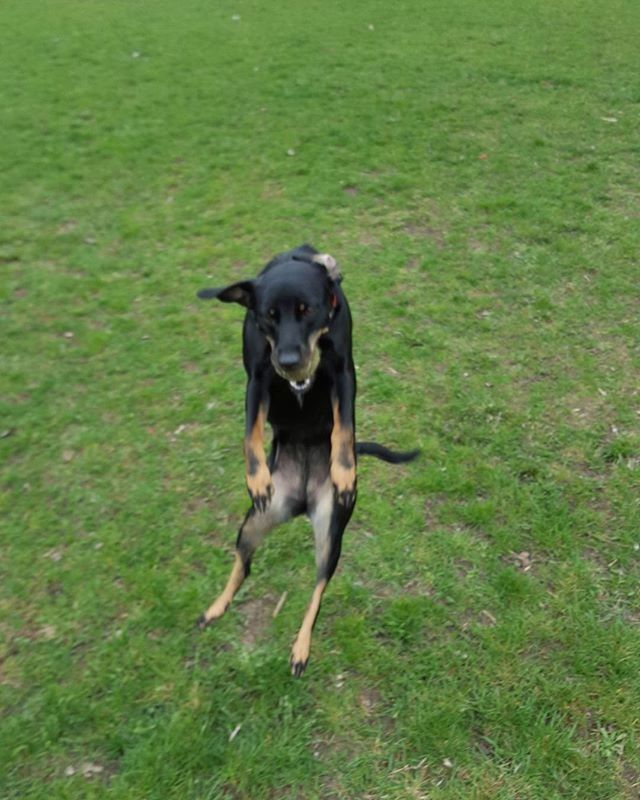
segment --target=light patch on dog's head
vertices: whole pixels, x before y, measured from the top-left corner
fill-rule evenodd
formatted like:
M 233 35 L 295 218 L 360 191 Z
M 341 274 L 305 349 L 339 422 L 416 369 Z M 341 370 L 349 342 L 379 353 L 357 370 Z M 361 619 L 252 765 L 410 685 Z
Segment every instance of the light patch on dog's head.
M 336 282 L 340 282 L 342 277 L 336 260 L 334 257 L 327 253 L 313 255 L 312 261 L 325 267 L 330 278 Z

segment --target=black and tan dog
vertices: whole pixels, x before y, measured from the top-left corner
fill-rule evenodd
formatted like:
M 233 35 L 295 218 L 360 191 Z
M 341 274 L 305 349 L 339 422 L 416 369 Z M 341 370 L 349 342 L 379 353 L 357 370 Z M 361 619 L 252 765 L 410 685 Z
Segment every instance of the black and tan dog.
M 309 658 L 311 637 L 324 590 L 335 570 L 340 555 L 342 535 L 354 509 L 356 497 L 356 454 L 370 454 L 392 463 L 410 461 L 418 452 L 396 453 L 374 443 L 355 443 L 355 403 L 356 385 L 352 351 L 351 318 L 335 259 L 304 245 L 273 258 L 255 280 L 240 281 L 225 288 L 200 290 L 199 297 L 239 303 L 247 308 L 243 331 L 243 361 L 248 376 L 244 444 L 247 484 L 252 503 L 238 534 L 234 564 L 224 591 L 198 620 L 202 629 L 223 615 L 248 574 L 253 553 L 268 530 L 292 517 L 306 512 L 314 529 L 317 575 L 313 595 L 292 649 L 291 668 L 295 677 L 302 674 Z M 265 425 L 268 420 L 273 430 L 272 448 L 267 458 L 264 445 Z

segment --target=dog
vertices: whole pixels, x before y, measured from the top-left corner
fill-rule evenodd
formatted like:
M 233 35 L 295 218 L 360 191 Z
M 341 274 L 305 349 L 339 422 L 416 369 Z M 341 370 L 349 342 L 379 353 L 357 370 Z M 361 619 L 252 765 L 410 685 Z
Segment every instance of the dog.
M 356 379 L 352 353 L 352 321 L 336 260 L 306 244 L 275 256 L 256 278 L 198 292 L 198 297 L 236 303 L 246 308 L 243 330 L 243 360 L 248 380 L 246 389 L 244 447 L 247 486 L 252 503 L 238 532 L 233 566 L 224 590 L 197 621 L 202 630 L 224 614 L 249 572 L 254 552 L 269 529 L 305 512 L 312 523 L 315 540 L 316 582 L 312 597 L 292 648 L 290 665 L 293 676 L 300 677 L 308 664 L 312 634 L 324 591 L 336 568 L 340 555 L 343 534 L 355 507 L 357 488 L 356 466 L 358 455 L 372 455 L 393 464 L 414 460 L 419 451 L 395 452 L 376 443 L 355 442 Z M 272 425 L 273 439 L 269 456 L 264 452 L 265 423 Z

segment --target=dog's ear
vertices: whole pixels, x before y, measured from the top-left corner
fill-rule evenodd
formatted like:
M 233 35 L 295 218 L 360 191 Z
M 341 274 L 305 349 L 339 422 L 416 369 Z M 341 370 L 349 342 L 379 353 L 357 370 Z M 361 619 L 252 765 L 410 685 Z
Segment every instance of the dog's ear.
M 339 284 L 342 278 L 336 259 L 329 254 L 325 253 L 320 254 L 319 253 L 312 255 L 311 260 L 315 263 L 324 266 L 331 280 Z
M 216 298 L 223 302 L 236 302 L 251 310 L 254 306 L 255 292 L 253 281 L 243 281 L 221 288 L 209 288 L 200 290 L 197 294 L 200 299 L 209 299 Z

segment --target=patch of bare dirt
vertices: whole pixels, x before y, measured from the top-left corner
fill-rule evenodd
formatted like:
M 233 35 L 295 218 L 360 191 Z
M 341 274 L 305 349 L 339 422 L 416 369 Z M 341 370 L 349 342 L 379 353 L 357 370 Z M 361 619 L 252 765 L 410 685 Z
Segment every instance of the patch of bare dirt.
M 358 241 L 362 246 L 369 247 L 379 247 L 380 243 L 379 239 L 375 236 L 369 231 L 365 230 L 360 233 Z
M 184 361 L 181 366 L 184 371 L 190 373 L 195 373 L 204 371 L 201 363 L 193 361 Z
M 457 575 L 460 579 L 464 579 L 472 573 L 475 568 L 475 564 L 467 559 L 461 558 L 456 560 L 455 565 L 455 570 Z
M 274 611 L 279 599 L 270 593 L 262 597 L 248 600 L 239 605 L 238 609 L 244 621 L 244 629 L 240 640 L 244 646 L 250 649 L 254 647 L 266 637 L 271 625 Z
M 462 614 L 461 617 L 460 627 L 461 631 L 466 632 L 471 628 L 478 626 L 479 627 L 494 627 L 497 623 L 497 618 L 488 610 L 484 609 L 479 612 L 468 611 Z
M 595 572 L 603 576 L 610 573 L 610 565 L 603 554 L 593 548 L 589 547 L 583 550 L 581 555 L 582 559 L 593 565 Z
M 438 249 L 443 249 L 445 245 L 445 238 L 444 231 L 438 228 L 432 226 L 420 224 L 407 224 L 404 228 L 405 233 L 414 238 L 424 238 L 433 242 Z
M 381 692 L 375 687 L 366 687 L 358 694 L 358 701 L 365 715 L 369 716 L 375 713 L 379 707 L 381 702 Z
M 22 677 L 18 668 L 13 662 L 13 659 L 8 658 L 9 654 L 6 656 L 0 654 L 0 686 L 6 686 L 15 689 L 21 689 L 23 686 Z
M 439 527 L 440 524 L 438 510 L 444 503 L 446 499 L 445 495 L 440 496 L 436 495 L 434 496 L 430 496 L 425 499 L 424 507 L 425 521 L 428 530 Z
M 114 761 L 104 761 L 96 762 L 87 760 L 75 763 L 70 763 L 65 766 L 63 773 L 67 779 L 82 778 L 88 781 L 94 780 L 103 783 L 108 783 L 118 772 L 118 764 Z
M 623 763 L 621 773 L 621 779 L 624 795 L 622 795 L 630 800 L 636 800 L 640 795 L 640 769 L 634 765 L 625 760 Z
M 531 571 L 534 561 L 532 554 L 526 550 L 518 553 L 513 552 L 507 555 L 502 557 L 502 561 L 515 567 L 519 572 L 527 573 Z
M 403 585 L 401 592 L 402 596 L 425 597 L 433 597 L 435 593 L 432 585 L 426 583 L 420 578 L 415 578 L 411 579 Z M 394 596 L 397 596 L 397 592 L 394 592 Z

